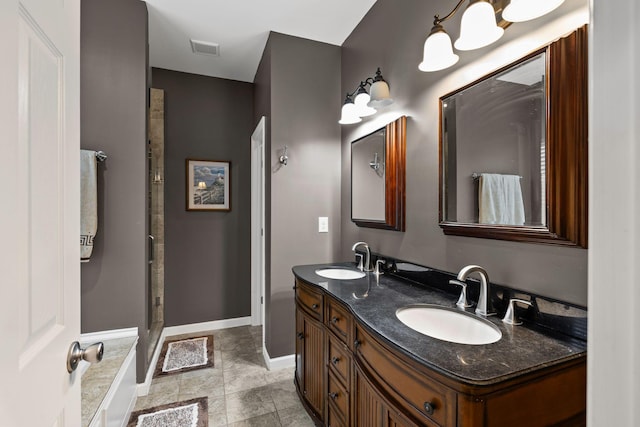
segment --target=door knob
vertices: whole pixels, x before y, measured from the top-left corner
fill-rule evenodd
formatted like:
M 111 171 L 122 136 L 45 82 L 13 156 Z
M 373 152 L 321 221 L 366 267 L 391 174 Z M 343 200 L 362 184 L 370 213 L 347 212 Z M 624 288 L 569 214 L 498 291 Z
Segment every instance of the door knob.
M 67 361 L 67 369 L 70 374 L 76 369 L 79 364 L 80 360 L 84 360 L 90 363 L 97 363 L 102 360 L 104 352 L 104 346 L 102 342 L 95 343 L 83 349 L 80 346 L 79 342 L 75 341 L 71 345 L 69 349 Z

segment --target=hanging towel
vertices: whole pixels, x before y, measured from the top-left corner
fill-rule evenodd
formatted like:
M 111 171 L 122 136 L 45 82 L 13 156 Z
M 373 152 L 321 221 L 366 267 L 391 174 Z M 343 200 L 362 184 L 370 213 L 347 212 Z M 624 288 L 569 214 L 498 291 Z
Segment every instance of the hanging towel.
M 88 262 L 92 252 L 94 239 L 97 229 L 98 220 L 97 215 L 97 171 L 96 152 L 88 150 L 81 150 L 81 228 L 80 234 L 81 256 L 81 262 Z
M 520 177 L 516 175 L 507 175 L 482 173 L 480 177 L 479 186 L 479 223 L 490 224 L 513 225 L 523 225 L 525 221 L 524 207 L 520 182 Z

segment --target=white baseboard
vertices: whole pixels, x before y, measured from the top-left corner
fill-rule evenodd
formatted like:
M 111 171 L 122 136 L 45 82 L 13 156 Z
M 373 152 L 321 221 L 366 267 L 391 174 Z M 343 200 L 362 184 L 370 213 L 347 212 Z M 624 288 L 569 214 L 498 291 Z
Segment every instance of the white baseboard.
M 138 336 L 138 327 L 133 327 L 131 328 L 127 328 L 87 333 L 80 334 L 80 342 L 84 344 L 85 343 L 115 339 Z
M 295 367 L 295 354 L 288 355 L 275 358 L 270 358 L 266 346 L 263 345 L 263 356 L 268 370 L 275 370 Z
M 247 326 L 251 325 L 251 316 L 243 317 L 206 322 L 175 326 L 168 327 L 164 328 L 163 333 L 164 336 L 169 336 L 200 332 L 243 326 Z
M 251 325 L 251 316 L 236 318 L 190 324 L 167 327 L 163 328 L 162 332 L 150 363 L 145 377 L 145 382 L 137 385 L 138 396 L 144 396 L 149 393 L 154 371 L 166 337 L 184 334 L 188 334 L 235 327 Z
M 153 355 L 149 364 L 147 367 L 147 370 L 144 383 L 137 384 L 137 397 L 146 396 L 149 392 L 154 372 L 158 361 L 166 335 L 165 334 L 166 328 L 163 329 L 156 345 Z

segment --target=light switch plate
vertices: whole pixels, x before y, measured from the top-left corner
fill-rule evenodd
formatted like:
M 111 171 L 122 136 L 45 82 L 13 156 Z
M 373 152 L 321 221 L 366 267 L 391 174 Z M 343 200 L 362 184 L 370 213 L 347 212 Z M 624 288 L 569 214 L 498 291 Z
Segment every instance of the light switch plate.
M 318 220 L 318 232 L 323 233 L 328 233 L 329 230 L 328 217 L 319 217 Z

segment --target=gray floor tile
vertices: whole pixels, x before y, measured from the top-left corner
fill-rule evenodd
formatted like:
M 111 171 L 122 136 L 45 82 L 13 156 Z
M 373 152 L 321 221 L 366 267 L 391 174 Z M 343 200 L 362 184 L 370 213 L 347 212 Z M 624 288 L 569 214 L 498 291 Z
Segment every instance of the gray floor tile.
M 138 398 L 135 409 L 138 410 L 198 397 L 208 397 L 208 415 L 209 427 L 253 426 L 278 427 L 282 425 L 295 427 L 314 426 L 299 400 L 293 383 L 294 369 L 267 370 L 261 350 L 262 331 L 261 327 L 245 327 L 181 335 L 180 338 L 214 334 L 214 367 L 189 371 L 183 373 L 168 375 L 153 379 L 149 394 Z
M 280 427 L 281 425 L 277 414 L 278 413 L 274 412 L 263 415 L 249 419 L 240 421 L 235 423 L 229 424 L 229 427 Z
M 236 422 L 253 418 L 270 413 L 276 412 L 275 405 L 271 397 L 270 390 L 266 387 L 261 387 L 226 395 L 227 420 L 229 424 Z
M 282 381 L 268 385 L 274 403 L 278 411 L 299 405 L 299 399 L 294 387 L 292 381 Z
M 235 353 L 222 350 L 222 356 L 223 370 L 241 369 L 245 369 L 253 367 L 266 368 L 265 366 L 264 359 L 254 351 L 247 353 Z
M 247 367 L 235 370 L 224 371 L 224 378 L 225 392 L 229 394 L 254 388 L 264 386 L 268 383 L 266 383 L 265 375 L 266 369 L 257 367 L 250 368 Z
M 273 383 L 287 380 L 291 382 L 293 387 L 294 369 L 292 368 L 286 368 L 284 369 L 273 370 L 265 372 L 265 378 L 268 383 Z
M 282 427 L 315 427 L 314 423 L 305 410 L 301 403 L 297 406 L 288 408 L 278 411 L 278 414 L 280 421 Z
M 208 427 L 223 427 L 227 426 L 226 407 L 226 398 L 223 396 L 218 398 L 213 398 L 209 397 L 208 402 Z

